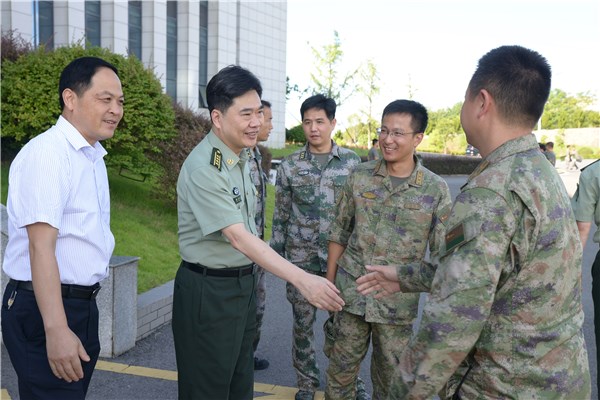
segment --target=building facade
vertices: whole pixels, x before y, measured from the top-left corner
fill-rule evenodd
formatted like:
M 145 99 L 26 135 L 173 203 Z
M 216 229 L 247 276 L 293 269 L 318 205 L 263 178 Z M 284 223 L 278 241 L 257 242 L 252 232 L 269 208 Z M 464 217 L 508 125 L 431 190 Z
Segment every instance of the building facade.
M 1 5 L 1 19 L 2 33 L 11 30 L 36 46 L 43 45 L 53 48 L 81 42 L 88 46 L 100 46 L 116 53 L 137 57 L 147 66 L 153 69 L 160 80 L 165 92 L 182 105 L 195 111 L 206 112 L 205 88 L 210 78 L 222 68 L 231 64 L 241 65 L 256 74 L 263 84 L 263 98 L 272 102 L 274 128 L 267 145 L 276 148 L 285 147 L 286 63 L 287 5 L 285 0 L 264 2 L 243 0 L 197 1 L 128 1 L 122 0 L 80 1 L 2 0 Z

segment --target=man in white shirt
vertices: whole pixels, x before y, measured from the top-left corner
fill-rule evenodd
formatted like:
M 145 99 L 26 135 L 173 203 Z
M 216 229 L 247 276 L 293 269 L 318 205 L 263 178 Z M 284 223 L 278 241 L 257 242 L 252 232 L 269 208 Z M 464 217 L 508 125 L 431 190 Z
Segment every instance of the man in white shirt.
M 112 137 L 123 114 L 123 93 L 117 70 L 114 66 L 97 57 L 82 57 L 73 61 L 62 71 L 59 83 L 59 97 L 62 113 L 55 125 L 26 144 L 11 164 L 7 205 L 9 238 L 3 265 L 4 272 L 11 278 L 5 290 L 2 308 L 2 329 L 3 339 L 18 377 L 20 397 L 42 399 L 81 399 L 85 397 L 100 350 L 98 335 L 98 311 L 95 298 L 100 287 L 99 282 L 107 276 L 109 260 L 114 248 L 114 238 L 110 230 L 110 205 L 107 174 L 103 157 L 107 153 L 99 142 Z

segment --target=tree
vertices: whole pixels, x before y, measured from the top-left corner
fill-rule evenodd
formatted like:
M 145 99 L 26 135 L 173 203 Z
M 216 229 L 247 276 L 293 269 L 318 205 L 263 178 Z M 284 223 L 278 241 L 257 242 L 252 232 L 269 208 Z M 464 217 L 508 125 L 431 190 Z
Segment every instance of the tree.
M 426 131 L 430 138 L 431 143 L 437 150 L 442 150 L 444 154 L 448 154 L 448 144 L 459 135 L 463 133 L 463 132 L 460 122 L 460 111 L 462 107 L 462 103 L 458 102 L 453 107 L 430 112 L 429 113 L 429 122 Z
M 341 43 L 338 32 L 334 30 L 334 39 L 333 43 L 322 46 L 321 50 L 311 47 L 312 52 L 315 58 L 315 67 L 316 71 L 309 74 L 314 85 L 311 90 L 313 94 L 323 94 L 334 99 L 339 107 L 345 101 L 356 88 L 353 77 L 357 74 L 358 69 L 344 75 L 340 79 L 339 75 L 344 74 L 339 69 L 344 54 L 341 47 Z
M 572 128 L 595 127 L 600 126 L 600 112 L 589 109 L 595 102 L 595 97 L 588 92 L 584 93 L 579 93 L 573 96 L 569 95 L 565 92 L 559 89 L 555 89 L 551 91 L 542 116 L 542 128 L 547 129 L 561 129 Z
M 363 67 L 359 71 L 359 75 L 360 82 L 357 88 L 358 92 L 362 93 L 365 97 L 367 101 L 366 104 L 366 108 L 361 110 L 361 114 L 365 117 L 366 121 L 367 135 L 367 143 L 370 147 L 371 139 L 376 133 L 377 122 L 373 117 L 373 105 L 376 95 L 378 95 L 380 91 L 380 87 L 378 86 L 379 80 L 376 67 L 370 58 Z

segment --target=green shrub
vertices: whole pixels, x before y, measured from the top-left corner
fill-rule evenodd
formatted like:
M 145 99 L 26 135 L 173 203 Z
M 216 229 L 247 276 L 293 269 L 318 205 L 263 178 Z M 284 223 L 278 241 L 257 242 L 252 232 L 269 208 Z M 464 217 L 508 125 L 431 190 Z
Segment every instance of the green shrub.
M 55 123 L 61 112 L 58 99 L 58 83 L 61 71 L 73 59 L 84 56 L 94 56 L 102 58 L 113 64 L 118 68 L 125 98 L 124 115 L 115 133 L 114 137 L 103 142 L 108 152 L 106 159 L 107 165 L 123 166 L 133 172 L 157 176 L 160 170 L 159 166 L 149 160 L 148 155 L 159 151 L 158 143 L 167 140 L 175 135 L 173 110 L 170 97 L 163 93 L 160 82 L 154 75 L 152 70 L 148 69 L 134 57 L 129 58 L 113 53 L 106 49 L 96 48 L 85 49 L 81 43 L 47 52 L 42 46 L 25 54 L 13 61 L 7 60 L 3 62 L 1 71 L 2 133 L 3 148 L 5 144 L 19 148 L 32 138 L 43 132 Z
M 583 147 L 578 147 L 577 150 L 578 154 L 584 159 L 594 159 L 599 157 L 600 153 L 600 150 L 585 146 L 581 146 Z
M 305 143 L 306 141 L 304 131 L 301 124 L 289 129 L 286 128 L 286 143 Z
M 161 196 L 175 204 L 176 200 L 176 185 L 181 166 L 186 158 L 196 145 L 204 138 L 211 128 L 211 121 L 207 118 L 182 107 L 182 106 L 176 103 L 173 107 L 175 114 L 175 121 L 176 135 L 168 140 L 158 143 L 158 147 L 160 151 L 153 154 L 152 159 L 162 166 L 162 172 L 157 182 L 157 187 Z

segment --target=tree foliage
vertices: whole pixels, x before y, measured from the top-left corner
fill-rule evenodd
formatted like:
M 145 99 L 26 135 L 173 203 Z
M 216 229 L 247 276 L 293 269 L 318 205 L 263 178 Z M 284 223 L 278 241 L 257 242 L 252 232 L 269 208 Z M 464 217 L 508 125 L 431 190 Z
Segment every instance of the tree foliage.
M 555 89 L 551 91 L 548 101 L 545 106 L 541 124 L 544 129 L 558 129 L 573 128 L 596 127 L 600 126 L 600 112 L 589 109 L 595 103 L 595 97 L 588 93 L 579 93 L 573 96 L 559 89 Z
M 332 43 L 324 45 L 319 49 L 311 47 L 314 58 L 315 71 L 309 74 L 314 85 L 311 90 L 313 94 L 323 94 L 335 100 L 338 106 L 344 103 L 345 101 L 355 89 L 354 77 L 358 69 L 348 73 L 344 73 L 341 67 L 344 52 L 343 52 L 338 32 L 334 30 L 334 39 Z
M 430 143 L 435 148 L 446 154 L 449 152 L 449 144 L 458 136 L 464 133 L 461 126 L 460 119 L 460 111 L 463 103 L 456 103 L 453 107 L 430 112 L 429 113 L 429 122 L 425 134 L 429 136 Z
M 359 71 L 359 83 L 357 88 L 358 92 L 362 93 L 366 100 L 365 107 L 360 111 L 366 121 L 366 140 L 367 144 L 371 142 L 371 140 L 376 134 L 377 122 L 373 116 L 373 105 L 377 96 L 380 91 L 379 83 L 380 79 L 377 73 L 377 69 L 373 61 L 369 59 L 363 67 Z
M 61 47 L 51 51 L 46 51 L 43 46 L 24 54 L 13 61 L 7 60 L 3 62 L 1 73 L 2 130 L 1 134 L 3 143 L 19 148 L 29 140 L 46 130 L 55 123 L 61 112 L 59 104 L 58 82 L 62 69 L 73 59 L 84 56 L 96 56 L 106 60 L 118 68 L 125 98 L 123 118 L 118 127 L 113 138 L 102 142 L 108 152 L 106 159 L 108 165 L 123 166 L 134 172 L 152 175 L 159 175 L 160 167 L 149 159 L 147 155 L 159 151 L 158 143 L 172 138 L 175 134 L 173 109 L 170 97 L 163 93 L 160 82 L 155 76 L 152 70 L 148 69 L 134 57 L 128 58 L 101 48 L 85 48 L 80 43 L 65 47 Z

